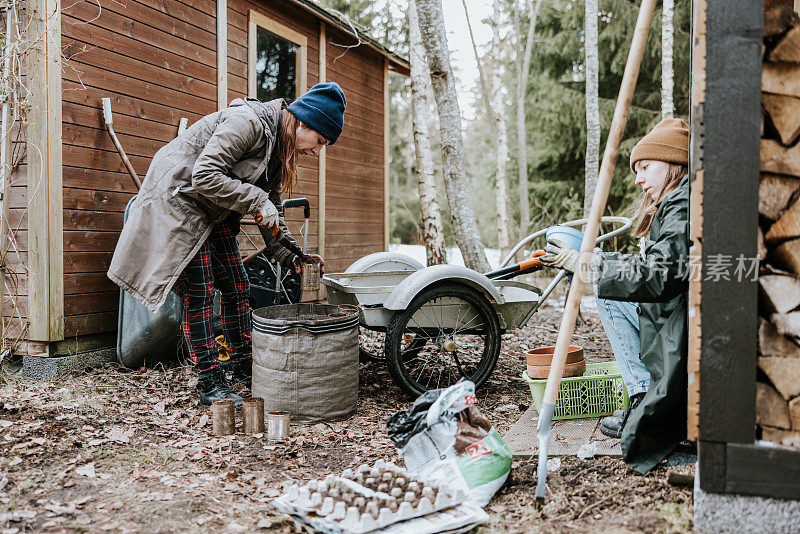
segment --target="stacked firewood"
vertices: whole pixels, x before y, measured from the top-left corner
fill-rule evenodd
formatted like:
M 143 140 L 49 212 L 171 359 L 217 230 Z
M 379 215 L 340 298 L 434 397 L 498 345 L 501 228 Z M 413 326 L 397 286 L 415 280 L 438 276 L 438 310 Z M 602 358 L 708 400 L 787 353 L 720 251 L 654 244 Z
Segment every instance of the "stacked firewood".
M 800 74 L 800 17 L 792 7 L 783 5 L 765 11 L 762 83 L 762 138 L 760 147 L 759 228 L 759 254 L 762 264 L 759 280 L 759 377 L 757 385 L 756 413 L 762 439 L 800 447 L 800 200 Z

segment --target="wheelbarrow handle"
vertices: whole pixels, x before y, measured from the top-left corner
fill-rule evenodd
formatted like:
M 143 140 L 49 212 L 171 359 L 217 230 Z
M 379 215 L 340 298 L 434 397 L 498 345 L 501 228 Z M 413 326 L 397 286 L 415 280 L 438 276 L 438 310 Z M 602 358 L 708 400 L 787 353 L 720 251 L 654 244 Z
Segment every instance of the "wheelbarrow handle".
M 543 250 L 537 250 L 532 253 L 530 257 L 523 261 L 507 267 L 484 274 L 486 277 L 491 279 L 502 280 L 523 274 L 536 271 L 542 268 L 542 262 L 540 257 L 547 253 Z

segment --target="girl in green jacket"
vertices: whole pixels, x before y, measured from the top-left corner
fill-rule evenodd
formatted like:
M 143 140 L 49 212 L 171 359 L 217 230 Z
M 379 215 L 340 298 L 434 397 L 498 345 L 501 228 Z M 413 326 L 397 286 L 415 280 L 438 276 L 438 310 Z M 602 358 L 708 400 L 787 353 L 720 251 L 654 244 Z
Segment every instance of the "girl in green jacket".
M 640 471 L 645 473 L 663 459 L 686 436 L 687 322 L 689 258 L 689 179 L 688 175 L 689 127 L 682 119 L 665 119 L 640 141 L 632 151 L 630 165 L 636 175 L 635 183 L 642 188 L 642 200 L 637 214 L 634 235 L 640 238 L 640 255 L 595 250 L 588 269 L 595 289 L 600 317 L 631 399 L 630 407 L 601 420 L 601 431 L 606 435 L 621 438 L 624 459 Z M 579 253 L 559 242 L 554 242 L 545 249 L 553 255 L 543 257 L 543 263 L 575 272 Z

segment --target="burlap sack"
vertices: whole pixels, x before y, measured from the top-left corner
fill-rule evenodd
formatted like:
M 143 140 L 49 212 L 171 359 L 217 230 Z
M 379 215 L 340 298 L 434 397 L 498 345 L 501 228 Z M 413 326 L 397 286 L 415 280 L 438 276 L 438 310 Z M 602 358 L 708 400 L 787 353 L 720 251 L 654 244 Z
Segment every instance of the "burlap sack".
M 253 395 L 264 398 L 266 411 L 286 411 L 290 413 L 292 421 L 305 422 L 344 419 L 355 413 L 357 403 L 359 355 L 358 342 L 358 311 L 333 305 L 311 304 L 298 304 L 263 308 L 253 312 Z

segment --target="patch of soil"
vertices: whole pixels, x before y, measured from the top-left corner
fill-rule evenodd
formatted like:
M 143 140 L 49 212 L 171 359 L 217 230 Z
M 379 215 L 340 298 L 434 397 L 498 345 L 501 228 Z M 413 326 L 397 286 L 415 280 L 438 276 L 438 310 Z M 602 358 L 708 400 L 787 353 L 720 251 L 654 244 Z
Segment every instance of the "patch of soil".
M 227 532 L 294 531 L 294 526 L 270 507 L 268 503 L 293 481 L 304 481 L 382 458 L 401 462 L 384 428 L 388 416 L 411 403 L 392 382 L 383 363 L 366 363 L 361 366 L 358 414 L 345 421 L 291 427 L 292 438 L 284 444 L 269 443 L 264 436 L 212 436 L 209 408 L 198 405 L 194 371 L 187 365 L 130 372 L 112 364 L 49 382 L 33 382 L 8 373 L 0 376 L 0 528 L 9 533 L 28 531 L 222 531 Z M 646 476 L 638 475 L 617 458 L 563 459 L 561 468 L 548 476 L 548 502 L 540 512 L 533 507 L 536 472 L 536 459 L 515 461 L 510 481 L 487 507 L 492 521 L 477 532 L 590 531 L 684 532 L 691 529 L 692 497 L 690 488 L 676 488 L 666 484 L 667 469 L 661 466 Z M 525 367 L 524 350 L 554 343 L 561 316 L 560 309 L 545 305 L 526 328 L 503 336 L 502 353 L 495 372 L 479 394 L 479 407 L 503 435 L 530 405 L 530 391 L 520 377 Z M 583 345 L 588 361 L 603 361 L 612 355 L 597 316 L 586 312 L 575 330 L 574 343 Z

